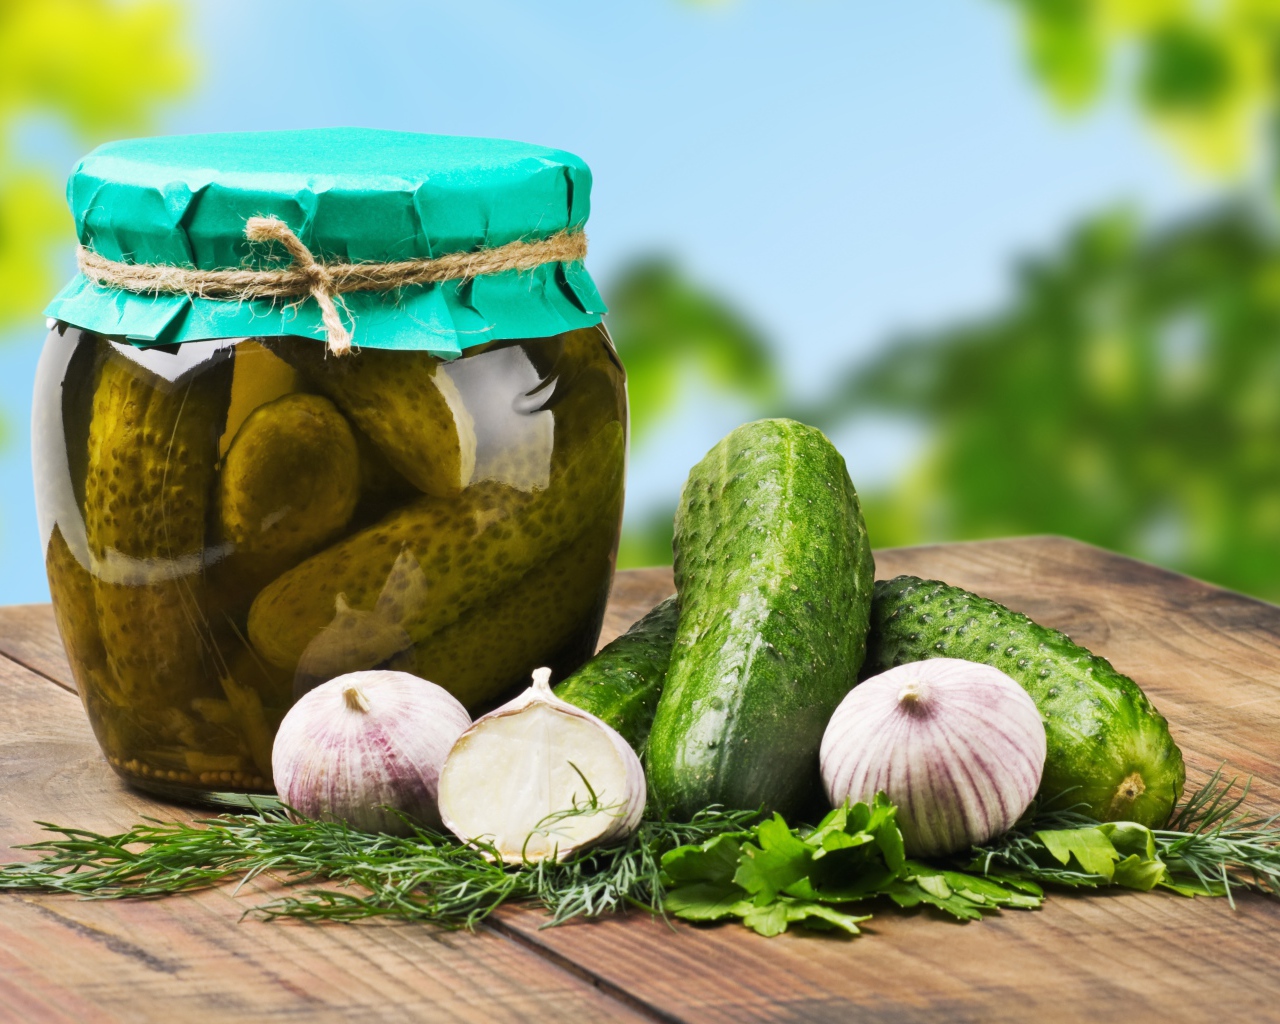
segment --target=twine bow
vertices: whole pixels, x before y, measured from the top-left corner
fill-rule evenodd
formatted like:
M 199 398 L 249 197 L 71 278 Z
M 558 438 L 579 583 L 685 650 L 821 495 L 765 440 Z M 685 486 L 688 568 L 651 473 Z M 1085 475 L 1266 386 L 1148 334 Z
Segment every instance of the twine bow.
M 251 242 L 278 242 L 290 256 L 292 263 L 284 268 L 262 270 L 246 269 L 197 270 L 166 264 L 138 264 L 113 261 L 83 246 L 78 251 L 79 270 L 95 284 L 146 295 L 176 295 L 221 300 L 271 298 L 314 299 L 320 309 L 329 352 L 341 356 L 352 349 L 352 336 L 337 310 L 341 294 L 360 291 L 385 292 L 413 285 L 468 279 L 511 270 L 526 271 L 547 263 L 582 261 L 587 253 L 586 235 L 579 231 L 562 231 L 542 240 L 512 242 L 492 248 L 403 261 L 356 263 L 319 261 L 282 220 L 272 217 L 252 217 L 246 222 L 244 236 Z
M 333 273 L 315 258 L 310 251 L 284 222 L 277 218 L 267 217 L 252 217 L 246 222 L 244 234 L 249 241 L 258 242 L 275 241 L 282 245 L 292 258 L 292 269 L 305 280 L 308 290 L 320 309 L 329 351 L 335 355 L 344 355 L 351 349 L 351 334 L 338 314 L 335 301 L 335 286 Z

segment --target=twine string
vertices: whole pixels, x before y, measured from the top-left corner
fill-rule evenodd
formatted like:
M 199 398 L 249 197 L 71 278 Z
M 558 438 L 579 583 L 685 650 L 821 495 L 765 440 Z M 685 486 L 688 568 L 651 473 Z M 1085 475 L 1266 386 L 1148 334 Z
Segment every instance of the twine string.
M 336 306 L 333 274 L 318 260 L 285 223 L 277 218 L 253 217 L 246 222 L 245 237 L 250 241 L 262 242 L 275 241 L 285 249 L 292 259 L 292 268 L 305 278 L 311 295 L 317 302 L 325 329 L 328 348 L 333 355 L 344 355 L 351 350 L 351 334 L 339 316 Z
M 113 261 L 83 246 L 78 251 L 79 270 L 95 284 L 145 295 L 174 295 L 221 300 L 244 300 L 262 298 L 314 298 L 320 310 L 330 353 L 343 355 L 352 349 L 352 336 L 336 308 L 342 294 L 361 291 L 386 292 L 408 286 L 474 278 L 512 270 L 527 271 L 547 263 L 580 261 L 586 257 L 587 241 L 582 231 L 562 231 L 541 240 L 512 242 L 491 248 L 402 261 L 356 263 L 319 261 L 282 219 L 271 217 L 252 217 L 245 224 L 245 238 L 252 242 L 277 242 L 290 257 L 291 263 L 283 268 L 201 270 L 165 264 L 141 264 Z

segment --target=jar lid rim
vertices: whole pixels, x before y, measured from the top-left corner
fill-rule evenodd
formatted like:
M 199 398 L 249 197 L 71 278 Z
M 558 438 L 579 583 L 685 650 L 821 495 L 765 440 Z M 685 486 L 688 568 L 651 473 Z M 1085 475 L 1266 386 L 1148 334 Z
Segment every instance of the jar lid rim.
M 591 174 L 583 160 L 564 151 L 513 141 L 345 127 L 269 132 L 220 133 L 129 139 L 104 144 L 79 161 L 66 191 L 81 245 L 108 260 L 214 270 L 262 266 L 269 253 L 245 239 L 245 224 L 253 216 L 282 220 L 318 259 L 357 263 L 430 259 L 582 230 L 589 213 Z M 494 274 L 488 278 L 414 286 L 396 294 L 344 296 L 359 346 L 427 349 L 446 356 L 492 340 L 544 336 L 598 322 L 605 306 L 581 262 Z M 47 314 L 88 329 L 161 344 L 246 333 L 324 335 L 320 309 L 312 299 L 296 305 L 262 300 L 231 302 L 170 295 L 137 295 L 99 286 L 78 275 L 46 310 Z

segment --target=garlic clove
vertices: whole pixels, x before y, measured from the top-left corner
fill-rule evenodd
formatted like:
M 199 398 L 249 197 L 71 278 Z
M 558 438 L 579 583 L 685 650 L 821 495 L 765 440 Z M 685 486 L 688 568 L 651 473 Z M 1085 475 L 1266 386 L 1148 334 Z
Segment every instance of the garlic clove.
M 316 634 L 304 650 L 295 671 L 294 694 L 300 696 L 318 685 L 339 675 L 376 669 L 395 670 L 413 665 L 413 641 L 404 629 L 380 610 L 370 612 L 349 608 L 344 596 L 339 594 L 335 602 L 335 614 L 333 620 Z
M 466 842 L 491 845 L 504 862 L 517 864 L 551 858 L 561 860 L 587 847 L 625 838 L 637 828 L 646 800 L 645 778 L 638 756 L 618 733 L 595 716 L 556 697 L 549 687 L 550 669 L 536 669 L 532 686 L 512 701 L 477 720 L 458 739 L 446 761 L 440 777 L 439 806 L 445 826 Z
M 1017 682 L 994 667 L 957 659 L 939 658 L 902 665 L 863 681 L 846 696 L 830 720 L 820 748 L 821 775 L 831 804 L 870 800 L 881 791 L 898 807 L 897 820 L 910 856 L 939 856 L 960 851 L 1004 833 L 1021 817 L 1039 789 L 1046 753 L 1045 729 L 1035 702 Z
M 272 751 L 273 774 L 281 801 L 307 817 L 343 821 L 360 830 L 402 835 L 411 830 L 401 814 L 430 827 L 441 827 L 437 799 L 440 771 L 449 750 L 471 721 L 460 702 L 440 686 L 404 672 L 365 671 L 349 673 L 329 681 L 304 694 L 283 718 Z

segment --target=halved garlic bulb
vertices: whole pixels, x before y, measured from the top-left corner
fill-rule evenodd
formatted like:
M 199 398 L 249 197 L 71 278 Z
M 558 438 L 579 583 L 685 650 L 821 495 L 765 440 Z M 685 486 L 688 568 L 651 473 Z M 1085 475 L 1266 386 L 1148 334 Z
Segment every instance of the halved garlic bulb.
M 645 778 L 638 756 L 616 731 L 595 716 L 556 697 L 549 687 L 550 669 L 540 668 L 533 673 L 534 684 L 511 702 L 476 720 L 460 737 L 449 754 L 440 776 L 439 805 L 444 825 L 466 842 L 491 845 L 505 863 L 517 864 L 551 858 L 562 860 L 580 849 L 625 838 L 638 827 L 646 798 Z
M 1006 832 L 1023 815 L 1039 788 L 1046 755 L 1046 734 L 1038 709 L 1029 695 L 1013 679 L 994 667 L 958 659 L 938 658 L 899 666 L 859 683 L 844 699 L 830 719 L 820 747 L 821 775 L 831 804 L 871 800 L 881 790 L 898 808 L 897 819 L 909 855 L 939 856 L 960 851 Z
M 363 831 L 406 834 L 411 830 L 401 814 L 431 827 L 440 827 L 437 797 L 440 770 L 450 749 L 471 720 L 462 704 L 442 687 L 407 673 L 391 671 L 361 671 L 339 676 L 305 693 L 286 714 L 275 737 L 272 755 L 273 777 L 281 800 L 307 817 L 343 821 Z

